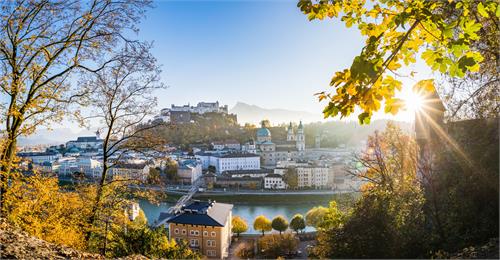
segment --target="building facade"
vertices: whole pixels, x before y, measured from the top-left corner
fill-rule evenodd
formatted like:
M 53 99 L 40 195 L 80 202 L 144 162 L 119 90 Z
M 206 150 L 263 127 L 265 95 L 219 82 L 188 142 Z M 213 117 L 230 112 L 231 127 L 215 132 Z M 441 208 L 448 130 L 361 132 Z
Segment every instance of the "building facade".
M 219 174 L 225 171 L 244 170 L 256 170 L 260 169 L 260 158 L 257 154 L 243 153 L 227 153 L 229 154 L 219 155 L 214 158 L 214 164 L 216 172 Z
M 278 162 L 283 161 L 294 160 L 303 157 L 305 150 L 305 142 L 304 128 L 301 121 L 297 129 L 297 133 L 295 133 L 291 122 L 287 130 L 287 140 L 272 142 L 271 132 L 263 125 L 256 131 L 256 151 L 262 158 L 263 164 L 267 166 L 276 166 Z
M 32 162 L 39 165 L 45 162 L 49 162 L 51 163 L 56 161 L 63 156 L 58 152 L 52 151 L 47 151 L 45 152 L 23 152 L 17 153 L 18 156 L 24 159 L 30 160 Z
M 117 177 L 127 179 L 131 179 L 135 180 L 144 181 L 146 180 L 149 174 L 150 166 L 145 163 L 120 163 L 122 164 L 117 164 L 112 167 L 111 169 L 111 173 L 113 177 Z
M 184 180 L 186 180 L 191 184 L 198 180 L 202 175 L 202 163 L 199 161 L 195 159 L 189 159 L 187 160 L 179 160 L 178 163 L 177 173 L 178 177 Z
M 178 242 L 186 242 L 191 249 L 200 253 L 208 258 L 221 259 L 228 257 L 232 234 L 231 229 L 232 212 L 233 204 L 228 204 L 220 203 L 213 201 L 191 201 L 181 208 L 181 210 L 171 215 L 168 214 L 164 215 L 164 218 L 159 220 L 159 224 L 168 226 L 169 235 L 170 239 L 174 239 Z M 163 213 L 159 216 L 162 218 Z
M 98 135 L 95 136 L 79 137 L 75 140 L 69 141 L 66 143 L 66 147 L 69 148 L 75 147 L 79 149 L 93 149 L 97 150 L 102 149 L 103 141 L 103 140 L 98 137 Z
M 331 172 L 329 167 L 310 166 L 308 167 L 297 167 L 296 169 L 298 181 L 298 187 L 301 188 L 305 187 L 318 188 L 327 188 L 329 183 L 329 179 L 331 178 Z
M 264 177 L 264 188 L 267 189 L 285 189 L 288 187 L 287 186 L 283 179 L 283 176 L 278 174 L 268 174 L 268 175 Z

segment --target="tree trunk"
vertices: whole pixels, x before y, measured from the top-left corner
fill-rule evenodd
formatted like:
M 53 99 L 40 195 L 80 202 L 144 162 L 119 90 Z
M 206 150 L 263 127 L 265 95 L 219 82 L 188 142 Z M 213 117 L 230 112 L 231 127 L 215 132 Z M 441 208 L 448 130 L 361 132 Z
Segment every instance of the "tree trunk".
M 107 167 L 105 163 L 103 163 L 103 172 L 101 176 L 101 177 L 94 202 L 88 223 L 91 228 L 95 223 L 95 219 L 96 221 L 97 214 L 101 200 L 103 189 L 105 183 L 105 179 L 107 174 Z M 90 228 L 86 233 L 86 241 L 88 242 L 92 234 L 92 229 Z
M 9 183 L 10 175 L 12 169 L 12 165 L 16 149 L 16 145 L 17 141 L 15 132 L 10 131 L 7 136 L 6 147 L 0 152 L 2 152 L 0 160 L 1 165 L 0 170 L 0 205 L 2 205 L 0 211 L 0 215 L 4 213 L 3 205 L 5 205 L 4 200 L 4 194 L 7 192 Z

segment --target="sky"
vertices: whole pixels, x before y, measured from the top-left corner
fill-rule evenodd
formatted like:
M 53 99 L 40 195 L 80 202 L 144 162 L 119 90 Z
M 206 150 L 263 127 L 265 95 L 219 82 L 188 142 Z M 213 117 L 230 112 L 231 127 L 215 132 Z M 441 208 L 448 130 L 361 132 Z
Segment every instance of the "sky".
M 279 108 L 320 113 L 325 103 L 319 103 L 314 94 L 327 89 L 331 78 L 335 71 L 341 70 L 350 66 L 354 57 L 361 51 L 364 41 L 356 28 L 347 29 L 339 20 L 309 21 L 296 6 L 296 1 L 159 1 L 154 3 L 155 7 L 147 12 L 145 19 L 139 25 L 138 39 L 154 42 L 153 53 L 157 58 L 163 69 L 162 80 L 170 87 L 157 93 L 160 108 L 168 107 L 172 104 L 195 104 L 200 101 L 218 101 L 231 107 L 239 101 L 267 108 Z M 404 79 L 404 83 L 411 87 L 414 81 Z M 409 116 L 403 114 L 395 118 L 404 120 Z M 426 67 L 417 65 L 418 71 L 425 71 Z
M 355 30 L 346 30 L 342 25 L 329 22 L 309 22 L 292 1 L 219 1 L 215 2 L 201 1 L 162 1 L 155 3 L 156 7 L 148 12 L 146 18 L 140 25 L 139 38 L 154 42 L 154 54 L 163 66 L 162 80 L 171 87 L 158 93 L 160 107 L 168 106 L 172 103 L 183 104 L 217 100 L 231 107 L 239 101 L 268 108 L 281 108 L 317 112 L 322 109 L 313 95 L 327 86 L 333 72 L 349 65 L 351 60 L 361 48 L 362 39 Z
M 218 101 L 233 107 L 238 101 L 266 108 L 277 108 L 304 111 L 321 114 L 326 102 L 320 103 L 314 94 L 329 89 L 329 83 L 335 72 L 350 66 L 354 57 L 360 53 L 364 40 L 356 28 L 348 29 L 338 20 L 309 21 L 296 6 L 296 1 L 239 1 L 235 0 L 217 1 L 164 1 L 154 1 L 154 8 L 147 10 L 145 17 L 138 25 L 139 31 L 134 37 L 140 40 L 153 42 L 153 54 L 162 66 L 162 81 L 170 87 L 156 92 L 159 109 L 175 104 L 195 104 L 201 101 L 213 102 Z M 403 79 L 405 89 L 409 90 L 418 79 L 428 78 L 429 71 L 425 65 L 417 64 L 414 69 L 419 72 L 414 80 Z M 374 115 L 374 119 L 383 118 L 410 121 L 414 117 L 409 113 L 402 112 L 395 118 L 382 113 Z M 58 128 L 68 127 L 78 131 L 76 123 L 64 121 Z M 356 120 L 356 114 L 351 119 Z

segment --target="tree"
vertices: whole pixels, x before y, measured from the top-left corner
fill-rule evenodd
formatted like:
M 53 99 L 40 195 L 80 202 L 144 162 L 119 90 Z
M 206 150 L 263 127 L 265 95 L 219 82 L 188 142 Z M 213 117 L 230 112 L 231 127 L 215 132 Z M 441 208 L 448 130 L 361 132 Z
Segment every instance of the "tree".
M 52 243 L 60 244 L 81 250 L 86 249 L 85 232 L 88 227 L 85 224 L 85 219 L 89 214 L 89 207 L 87 207 L 86 198 L 85 194 L 79 194 L 75 192 L 65 192 L 59 190 L 57 178 L 50 178 L 37 174 L 27 177 L 20 177 L 13 182 L 5 195 L 5 201 L 3 207 L 5 211 L 3 217 L 16 226 L 34 236 Z
M 245 232 L 248 230 L 248 226 L 245 220 L 243 219 L 239 216 L 234 216 L 232 219 L 232 232 L 237 234 L 238 238 L 240 234 Z
M 298 186 L 298 176 L 297 172 L 295 168 L 288 168 L 283 176 L 284 183 L 285 182 L 288 186 L 288 187 L 292 189 L 296 189 Z
M 286 218 L 285 217 L 280 215 L 280 216 L 275 217 L 272 221 L 271 225 L 274 230 L 279 231 L 280 234 L 288 229 L 289 224 Z
M 282 235 L 272 234 L 259 238 L 258 243 L 259 249 L 261 250 L 263 258 L 273 259 L 286 257 L 288 255 L 296 251 L 298 247 L 298 241 L 292 233 L 286 233 Z
M 498 119 L 486 120 L 482 119 L 451 122 L 446 125 L 446 137 L 454 141 L 452 146 L 446 139 L 438 140 L 435 146 L 439 150 L 434 152 L 434 159 L 432 165 L 426 166 L 425 171 L 420 170 L 425 198 L 424 212 L 429 223 L 428 227 L 431 239 L 432 251 L 439 251 L 454 252 L 463 248 L 473 245 L 486 243 L 491 237 L 498 237 L 499 223 L 499 151 L 498 147 L 499 135 Z M 456 153 L 456 147 L 459 147 L 462 154 Z
M 88 96 L 88 103 L 94 108 L 87 117 L 98 121 L 104 125 L 99 131 L 104 133 L 103 143 L 102 172 L 98 183 L 96 197 L 92 202 L 93 208 L 88 224 L 93 225 L 99 209 L 104 187 L 110 182 L 109 170 L 125 162 L 127 156 L 132 152 L 142 152 L 159 145 L 158 141 L 148 134 L 148 130 L 158 126 L 157 124 L 144 125 L 145 120 L 154 114 L 154 108 L 156 104 L 156 98 L 151 95 L 155 90 L 164 88 L 163 84 L 159 83 L 159 75 L 161 71 L 156 63 L 156 59 L 149 52 L 151 46 L 147 44 L 137 44 L 133 45 L 127 45 L 116 54 L 114 60 L 97 72 L 91 74 L 81 80 L 81 84 L 92 90 L 92 94 Z M 134 182 L 143 181 L 135 177 L 126 177 L 119 180 L 124 186 Z
M 271 127 L 271 123 L 270 122 L 268 119 L 265 119 L 261 121 L 261 126 L 264 127 L 268 128 Z
M 264 236 L 264 233 L 272 230 L 271 221 L 268 219 L 263 215 L 260 215 L 255 218 L 253 226 L 255 231 L 260 231 L 262 232 L 262 236 Z
M 418 53 L 432 70 L 447 73 L 452 77 L 463 77 L 466 73 L 479 71 L 481 63 L 484 59 L 483 54 L 472 46 L 482 41 L 481 30 L 490 24 L 494 24 L 498 32 L 499 5 L 497 1 L 405 1 L 379 1 L 375 3 L 363 1 L 350 2 L 331 0 L 324 1 L 300 0 L 298 6 L 302 12 L 308 16 L 309 20 L 340 17 L 347 27 L 356 26 L 367 40 L 359 55 L 355 57 L 350 68 L 335 73 L 330 84 L 336 91 L 318 93 L 319 100 L 329 100 L 323 112 L 325 117 L 348 116 L 355 111 L 355 107 L 359 107 L 362 111 L 358 116 L 359 122 L 363 124 L 369 123 L 373 112 L 379 110 L 383 101 L 385 105 L 385 112 L 396 114 L 403 105 L 402 101 L 394 97 L 396 90 L 401 90 L 402 84 L 396 77 L 402 73 L 403 65 L 415 64 Z M 409 72 L 412 77 L 414 72 Z M 425 88 L 425 83 L 420 86 Z
M 311 226 L 317 228 L 318 226 L 321 222 L 326 213 L 327 213 L 328 209 L 324 207 L 320 206 L 316 207 L 315 207 L 308 211 L 306 215 L 306 222 L 307 226 Z
M 234 251 L 236 256 L 240 258 L 241 259 L 254 259 L 255 257 L 255 251 L 254 242 L 252 241 L 244 241 L 246 242 L 242 242 L 237 245 Z
M 30 135 L 38 126 L 49 125 L 54 121 L 60 121 L 69 105 L 79 101 L 80 97 L 86 93 L 85 89 L 78 87 L 71 87 L 70 82 L 79 73 L 99 71 L 107 61 L 108 53 L 118 42 L 129 41 L 123 33 L 135 29 L 134 25 L 138 22 L 144 13 L 144 9 L 150 5 L 149 1 L 134 0 L 116 1 L 90 1 L 86 2 L 62 1 L 7 1 L 1 3 L 0 20 L 0 75 L 1 79 L 0 92 L 3 96 L 0 107 L 7 108 L 0 121 L 6 125 L 1 132 L 2 138 L 0 152 L 1 196 L 8 188 L 7 184 L 12 169 L 17 139 L 21 135 Z
M 107 256 L 111 258 L 123 257 L 137 254 L 153 258 L 178 259 L 200 259 L 199 255 L 193 251 L 186 245 L 178 244 L 173 240 L 169 240 L 166 230 L 162 227 L 153 229 L 148 226 L 142 211 L 141 210 L 139 216 L 134 220 L 125 219 L 122 225 L 115 226 L 116 230 L 114 230 L 113 236 L 110 242 L 110 249 Z
M 160 184 L 161 182 L 161 173 L 159 169 L 151 167 L 148 174 L 147 181 L 148 184 Z
M 296 232 L 298 235 L 299 231 L 300 231 L 304 230 L 306 226 L 304 217 L 300 214 L 297 214 L 291 219 L 290 224 L 290 228 Z
M 387 129 L 382 133 L 377 132 L 369 138 L 366 150 L 354 158 L 364 166 L 355 168 L 350 171 L 355 177 L 365 180 L 365 184 L 362 188 L 362 196 L 348 214 L 339 211 L 335 203 L 331 203 L 329 208 L 319 224 L 318 246 L 313 250 L 318 257 L 335 258 L 351 257 L 358 258 L 407 258 L 426 257 L 429 251 L 427 233 L 425 229 L 426 223 L 426 217 L 423 210 L 424 198 L 416 173 L 416 145 L 414 140 L 392 124 L 388 124 Z M 375 245 L 370 241 L 381 241 Z

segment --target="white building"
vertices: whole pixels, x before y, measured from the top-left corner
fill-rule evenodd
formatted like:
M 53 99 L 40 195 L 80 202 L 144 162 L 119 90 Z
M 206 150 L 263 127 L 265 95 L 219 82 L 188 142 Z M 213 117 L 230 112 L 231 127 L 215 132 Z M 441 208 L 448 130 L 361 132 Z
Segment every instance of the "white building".
M 273 173 L 273 169 L 259 169 L 257 170 L 243 170 L 227 171 L 223 172 L 224 175 L 233 178 L 261 178 L 265 177 L 265 176 Z
M 241 146 L 241 151 L 244 152 L 256 154 L 257 152 L 257 148 L 255 142 L 252 140 L 249 141 L 245 143 Z
M 221 150 L 225 149 L 234 150 L 240 150 L 241 148 L 241 146 L 239 142 L 235 140 L 227 140 L 225 141 L 215 141 L 211 143 L 212 146 L 214 150 Z
M 333 177 L 331 171 L 329 167 L 310 166 L 308 167 L 299 167 L 295 168 L 297 172 L 298 182 L 298 188 L 305 187 L 320 188 L 324 188 L 328 187 L 329 179 Z
M 195 154 L 195 158 L 200 161 L 203 169 L 207 169 L 212 165 L 215 169 L 216 173 L 220 174 L 225 171 L 244 170 L 260 170 L 260 155 L 245 152 L 231 153 L 226 152 L 222 151 L 206 151 Z
M 260 169 L 260 156 L 255 154 L 245 153 L 227 153 L 229 154 L 219 155 L 210 158 L 210 164 L 215 167 L 216 173 L 221 173 L 225 171 L 242 170 L 255 170 Z
M 29 160 L 35 164 L 41 164 L 45 162 L 49 162 L 51 163 L 58 160 L 58 159 L 62 157 L 60 153 L 58 152 L 51 151 L 48 151 L 44 152 L 21 152 L 17 154 L 20 157 Z
M 102 149 L 103 141 L 102 139 L 98 138 L 98 136 L 89 136 L 87 137 L 78 137 L 77 140 L 68 141 L 66 144 L 67 149 L 68 148 L 75 147 L 81 149 L 98 149 L 96 150 Z
M 282 176 L 278 174 L 268 174 L 268 175 L 264 177 L 264 188 L 267 189 L 286 189 L 287 185 L 286 184 L 283 180 Z
M 66 158 L 61 158 L 58 162 L 60 166 L 58 170 L 59 175 L 71 175 L 75 173 L 84 173 L 87 177 L 95 178 L 101 176 L 102 172 L 102 165 L 99 161 L 89 158 L 84 158 L 64 157 Z
M 111 169 L 111 173 L 113 177 L 116 177 L 126 179 L 130 179 L 134 180 L 145 181 L 147 178 L 149 174 L 150 166 L 143 162 L 139 163 L 125 163 L 115 164 Z
M 187 159 L 189 160 L 182 160 L 178 161 L 178 165 L 177 172 L 178 177 L 189 180 L 191 184 L 193 183 L 201 177 L 202 173 L 202 163 L 196 160 L 192 159 Z
M 160 120 L 166 122 L 170 122 L 172 119 L 171 112 L 185 112 L 201 114 L 210 113 L 219 113 L 228 114 L 228 105 L 221 106 L 218 101 L 214 102 L 199 102 L 196 106 L 186 105 L 177 106 L 172 103 L 171 108 L 165 108 L 161 110 L 160 115 L 155 116 L 153 120 Z

